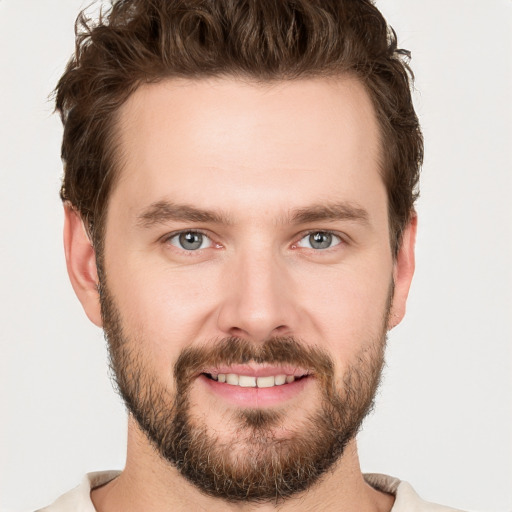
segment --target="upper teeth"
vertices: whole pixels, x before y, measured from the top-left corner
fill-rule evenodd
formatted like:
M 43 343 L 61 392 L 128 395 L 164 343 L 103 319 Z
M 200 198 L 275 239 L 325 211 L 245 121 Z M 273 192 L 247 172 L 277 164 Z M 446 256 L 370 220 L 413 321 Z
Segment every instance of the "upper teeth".
M 232 374 L 224 374 L 220 373 L 215 375 L 213 373 L 211 376 L 214 380 L 218 380 L 220 382 L 242 387 L 252 387 L 265 388 L 282 385 L 286 383 L 290 383 L 294 381 L 295 377 L 291 375 L 280 375 L 260 377 Z

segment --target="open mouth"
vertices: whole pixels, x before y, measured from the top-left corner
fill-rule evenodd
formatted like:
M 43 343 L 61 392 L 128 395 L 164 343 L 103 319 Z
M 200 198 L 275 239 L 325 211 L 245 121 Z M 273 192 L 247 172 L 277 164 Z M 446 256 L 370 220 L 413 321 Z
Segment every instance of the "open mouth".
M 198 376 L 198 382 L 205 386 L 204 389 L 232 405 L 244 408 L 256 408 L 282 406 L 289 400 L 295 399 L 313 384 L 315 375 L 307 369 L 295 367 L 291 365 L 277 365 L 273 366 L 246 364 L 224 366 L 205 368 Z
M 308 374 L 300 375 L 291 375 L 283 374 L 260 376 L 236 374 L 234 373 L 202 373 L 207 378 L 220 383 L 224 383 L 228 385 L 246 388 L 271 388 L 277 386 L 283 386 L 307 378 Z

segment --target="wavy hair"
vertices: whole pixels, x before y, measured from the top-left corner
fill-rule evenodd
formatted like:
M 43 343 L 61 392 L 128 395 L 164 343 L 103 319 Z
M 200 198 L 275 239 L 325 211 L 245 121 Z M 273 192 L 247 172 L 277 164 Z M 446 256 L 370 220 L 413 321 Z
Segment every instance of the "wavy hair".
M 419 173 L 423 157 L 423 139 L 411 96 L 412 73 L 408 65 L 409 52 L 398 48 L 396 35 L 371 0 L 113 0 L 95 21 L 82 12 L 75 23 L 76 48 L 56 88 L 56 110 L 60 113 L 64 128 L 62 151 L 64 166 L 61 197 L 78 211 L 89 230 L 97 251 L 101 248 L 108 198 L 116 179 L 116 115 L 121 105 L 141 84 L 173 77 L 198 78 L 220 76 L 243 77 L 258 81 L 290 80 L 313 77 L 330 77 L 346 73 L 355 75 L 365 87 L 372 100 L 381 131 L 382 175 L 387 190 L 391 245 L 395 255 L 400 245 L 401 234 L 414 212 Z

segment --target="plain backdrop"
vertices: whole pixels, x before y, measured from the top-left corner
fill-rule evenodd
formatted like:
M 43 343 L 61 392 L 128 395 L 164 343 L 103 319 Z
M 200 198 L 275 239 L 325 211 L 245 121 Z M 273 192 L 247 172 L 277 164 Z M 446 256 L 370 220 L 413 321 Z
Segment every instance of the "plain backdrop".
M 412 51 L 416 82 L 415 103 L 423 125 L 426 147 L 419 212 L 416 273 L 405 322 L 391 333 L 385 375 L 374 414 L 368 418 L 360 435 L 360 453 L 364 472 L 384 472 L 410 481 L 423 498 L 469 510 L 512 512 L 512 151 L 512 4 L 511 0 L 379 0 L 377 4 L 398 33 L 400 45 Z M 61 173 L 60 150 L 61 127 L 48 97 L 73 49 L 73 22 L 80 8 L 88 4 L 79 0 L 0 0 L 0 252 L 1 413 L 0 426 L 0 510 L 17 512 L 41 507 L 79 483 L 84 472 L 124 467 L 126 419 L 121 400 L 113 393 L 107 372 L 105 343 L 101 331 L 89 324 L 67 280 L 61 237 L 63 216 L 58 194 Z

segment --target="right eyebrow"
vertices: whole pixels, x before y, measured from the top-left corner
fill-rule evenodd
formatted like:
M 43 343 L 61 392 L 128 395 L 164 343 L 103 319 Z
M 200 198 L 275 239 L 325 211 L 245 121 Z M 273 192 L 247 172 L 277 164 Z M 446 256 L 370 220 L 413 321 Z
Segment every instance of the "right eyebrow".
M 137 225 L 144 228 L 148 228 L 158 224 L 164 224 L 170 221 L 175 221 L 199 223 L 232 224 L 225 214 L 209 210 L 201 209 L 185 204 L 178 204 L 163 200 L 152 203 L 137 216 Z

